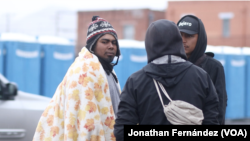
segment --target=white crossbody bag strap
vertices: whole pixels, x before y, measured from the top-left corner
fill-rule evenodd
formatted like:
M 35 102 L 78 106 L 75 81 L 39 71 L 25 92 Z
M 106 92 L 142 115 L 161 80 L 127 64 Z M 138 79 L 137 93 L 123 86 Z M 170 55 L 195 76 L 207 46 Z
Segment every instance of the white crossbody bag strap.
M 161 89 L 167 98 L 171 101 L 173 100 L 169 97 L 169 96 L 162 84 L 159 82 L 157 83 L 160 85 Z
M 160 93 L 159 88 L 155 79 L 153 79 L 154 83 L 156 88 L 161 101 L 163 108 L 164 106 L 164 104 Z M 167 97 L 171 102 L 172 100 L 169 96 L 165 94 L 166 91 L 165 90 L 164 88 L 162 89 L 163 85 L 162 87 L 161 83 L 158 82 L 162 90 Z M 164 92 L 164 91 L 165 91 L 165 92 Z
M 164 104 L 161 96 L 160 93 L 159 89 L 155 80 L 153 78 L 155 86 L 157 90 L 157 92 L 159 96 L 163 107 L 164 107 Z

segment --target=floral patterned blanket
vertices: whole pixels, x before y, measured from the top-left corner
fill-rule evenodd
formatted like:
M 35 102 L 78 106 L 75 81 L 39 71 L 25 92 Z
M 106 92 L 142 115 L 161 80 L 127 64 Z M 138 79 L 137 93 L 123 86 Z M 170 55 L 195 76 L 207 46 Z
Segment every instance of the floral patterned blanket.
M 78 56 L 68 70 L 62 82 L 58 86 L 54 95 L 51 101 L 43 113 L 38 123 L 34 136 L 33 141 L 102 141 L 115 141 L 115 137 L 113 133 L 114 126 L 115 122 L 115 116 L 113 110 L 108 83 L 104 70 L 97 57 L 89 52 L 84 46 Z

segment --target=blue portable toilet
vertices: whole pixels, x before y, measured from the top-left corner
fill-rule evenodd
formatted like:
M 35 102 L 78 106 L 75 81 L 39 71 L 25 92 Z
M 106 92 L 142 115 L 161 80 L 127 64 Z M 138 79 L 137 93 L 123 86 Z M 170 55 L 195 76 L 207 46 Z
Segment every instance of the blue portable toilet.
M 5 60 L 4 62 L 5 56 L 5 52 L 3 43 L 0 39 L 0 72 L 3 76 L 4 74 L 4 66 Z
M 117 65 L 115 66 L 114 67 L 115 72 L 119 81 L 121 89 L 122 90 L 126 82 L 128 77 L 129 77 L 129 70 L 128 72 L 129 65 L 128 67 L 129 63 L 129 53 L 130 49 L 129 48 L 121 47 L 120 45 L 121 56 L 119 57 L 119 61 Z M 114 60 L 114 64 L 115 62 L 117 58 L 115 58 Z
M 74 47 L 70 42 L 69 40 L 62 38 L 51 36 L 41 36 L 37 38 L 40 44 L 41 42 L 42 51 L 43 55 L 42 60 L 42 69 L 41 92 L 43 96 L 49 97 L 53 97 L 54 94 L 59 84 L 60 84 L 68 70 L 70 66 L 73 62 L 75 58 Z
M 245 55 L 246 65 L 246 73 L 245 78 L 246 78 L 245 82 L 246 80 L 245 89 L 246 87 L 245 92 L 246 90 L 245 97 L 246 97 L 245 100 L 246 107 L 245 108 L 245 112 L 246 118 L 250 118 L 250 101 L 249 103 L 250 99 L 250 47 L 244 47 L 242 50 L 243 54 Z
M 129 70 L 130 75 L 138 71 L 143 68 L 143 67 L 147 65 L 147 54 L 145 48 L 145 47 L 141 48 L 133 48 L 131 49 L 129 61 L 130 61 Z
M 224 52 L 226 55 L 226 64 L 227 62 L 226 69 L 226 84 L 228 99 L 228 103 L 226 111 L 226 119 L 236 119 L 245 118 L 245 76 L 246 72 L 245 71 L 246 63 L 245 58 L 242 54 L 242 52 L 241 48 L 228 47 L 224 47 Z
M 136 54 L 137 53 L 144 48 L 144 43 L 139 41 L 134 40 L 130 40 L 122 39 L 123 40 L 119 40 L 119 44 L 121 52 L 121 57 L 119 61 L 117 66 L 114 67 L 114 69 L 116 73 L 120 83 L 121 89 L 122 90 L 125 85 L 126 82 L 129 76 L 136 71 L 139 70 L 140 66 L 136 66 L 134 62 L 132 61 L 131 60 L 132 57 L 132 60 L 136 57 L 137 57 Z
M 4 46 L 6 50 L 6 61 L 4 74 L 9 81 L 14 82 L 17 84 L 19 90 L 30 93 L 36 94 L 40 94 L 40 88 L 41 68 L 41 58 L 40 56 L 41 50 L 40 46 L 36 41 L 35 37 L 22 34 L 5 33 L 7 34 L 1 34 L 1 38 L 4 43 Z

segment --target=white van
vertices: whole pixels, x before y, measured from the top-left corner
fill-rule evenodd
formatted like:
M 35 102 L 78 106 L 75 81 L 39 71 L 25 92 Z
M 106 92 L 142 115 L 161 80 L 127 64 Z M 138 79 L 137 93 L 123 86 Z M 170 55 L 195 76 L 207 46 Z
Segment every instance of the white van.
M 28 93 L 23 92 L 18 90 L 17 86 L 13 83 L 10 83 L 4 76 L 0 74 L 0 141 L 32 141 L 38 122 L 43 112 L 49 103 L 51 99 L 46 97 Z

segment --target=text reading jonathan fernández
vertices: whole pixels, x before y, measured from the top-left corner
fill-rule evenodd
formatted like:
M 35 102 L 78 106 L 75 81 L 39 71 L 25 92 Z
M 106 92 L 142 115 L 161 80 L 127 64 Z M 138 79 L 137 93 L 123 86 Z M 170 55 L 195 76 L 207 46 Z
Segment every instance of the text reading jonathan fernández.
M 250 126 L 244 126 L 240 128 L 239 126 L 155 126 L 149 125 L 137 126 L 125 125 L 124 136 L 128 139 L 132 137 L 213 137 L 220 138 L 235 137 L 242 138 L 246 139 L 248 134 L 247 134 L 249 129 L 250 131 Z

